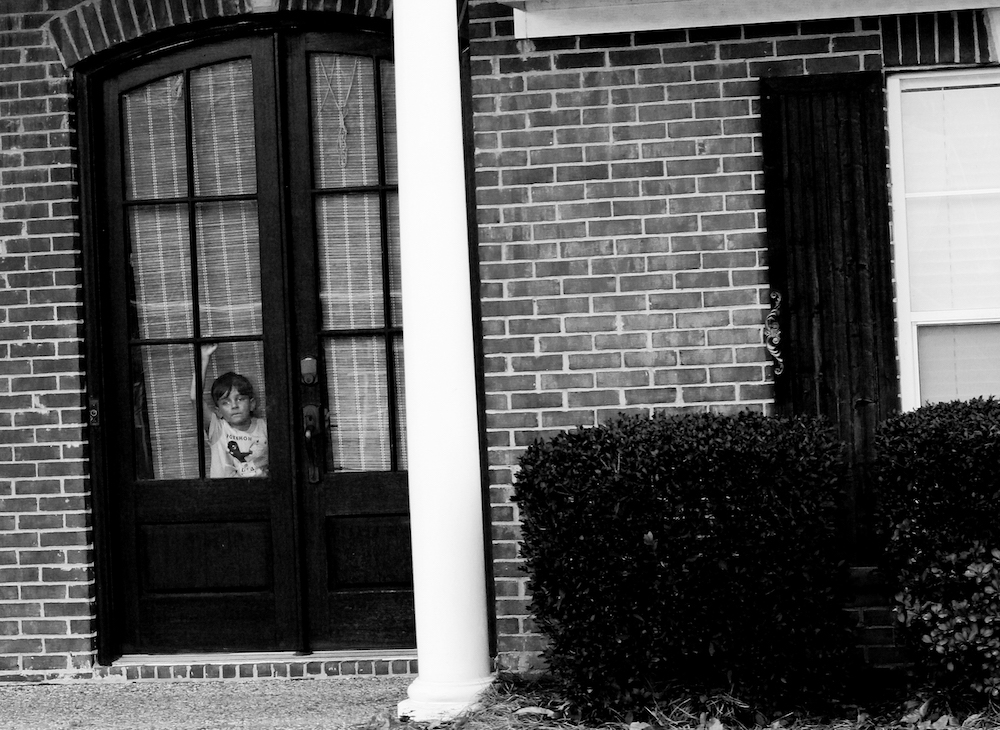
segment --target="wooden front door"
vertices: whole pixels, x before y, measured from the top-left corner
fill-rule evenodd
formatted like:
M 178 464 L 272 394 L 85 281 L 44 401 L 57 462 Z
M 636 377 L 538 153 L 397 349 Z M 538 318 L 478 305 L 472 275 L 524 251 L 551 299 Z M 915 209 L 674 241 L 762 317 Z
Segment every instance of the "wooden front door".
M 314 33 L 278 29 L 174 52 L 99 79 L 99 108 L 91 109 L 95 158 L 104 161 L 93 186 L 98 233 L 92 243 L 104 347 L 101 411 L 106 470 L 103 501 L 111 557 L 99 565 L 113 575 L 115 646 L 122 653 L 414 647 L 406 472 L 402 331 L 394 143 L 393 72 L 387 35 Z M 239 373 L 253 386 L 254 425 L 266 424 L 266 463 L 259 438 L 252 447 L 233 441 L 220 457 L 211 448 L 217 429 L 204 427 L 214 416 L 213 382 L 226 372 Z

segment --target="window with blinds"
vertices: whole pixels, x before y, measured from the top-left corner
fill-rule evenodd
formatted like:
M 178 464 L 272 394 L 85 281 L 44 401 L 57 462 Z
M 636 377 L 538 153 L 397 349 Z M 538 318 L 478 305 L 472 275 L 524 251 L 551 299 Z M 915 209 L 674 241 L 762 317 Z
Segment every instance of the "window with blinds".
M 1000 394 L 1000 289 L 995 285 L 1000 278 L 1000 141 L 1000 73 L 993 70 L 967 71 L 900 75 L 889 79 L 889 118 L 901 391 L 903 408 L 912 408 L 926 403 Z

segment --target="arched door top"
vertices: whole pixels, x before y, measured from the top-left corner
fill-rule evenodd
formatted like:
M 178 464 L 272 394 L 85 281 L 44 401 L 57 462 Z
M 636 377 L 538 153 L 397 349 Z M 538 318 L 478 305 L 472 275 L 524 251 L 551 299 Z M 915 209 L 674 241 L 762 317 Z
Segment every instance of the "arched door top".
M 392 0 L 175 0 L 147 3 L 136 0 L 82 0 L 73 7 L 54 17 L 45 25 L 66 67 L 70 68 L 103 52 L 152 33 L 194 24 L 210 25 L 221 20 L 253 15 L 255 19 L 283 20 L 305 12 L 339 14 L 361 20 L 387 21 L 392 18 Z

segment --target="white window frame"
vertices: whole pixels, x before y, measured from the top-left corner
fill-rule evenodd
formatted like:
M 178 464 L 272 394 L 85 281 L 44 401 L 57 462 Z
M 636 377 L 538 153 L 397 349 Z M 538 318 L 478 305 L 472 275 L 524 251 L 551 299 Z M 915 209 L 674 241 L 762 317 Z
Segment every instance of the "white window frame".
M 887 77 L 887 106 L 891 192 L 891 206 L 894 258 L 894 276 L 896 284 L 896 305 L 901 406 L 904 411 L 922 406 L 920 390 L 917 345 L 917 328 L 924 325 L 941 324 L 987 324 L 1000 323 L 1000 309 L 951 310 L 911 312 L 906 206 L 908 200 L 929 194 L 906 194 L 903 155 L 902 93 L 916 90 L 992 86 L 1000 86 L 1000 68 L 904 73 Z M 957 191 L 951 194 L 1000 194 L 1000 188 L 969 191 Z

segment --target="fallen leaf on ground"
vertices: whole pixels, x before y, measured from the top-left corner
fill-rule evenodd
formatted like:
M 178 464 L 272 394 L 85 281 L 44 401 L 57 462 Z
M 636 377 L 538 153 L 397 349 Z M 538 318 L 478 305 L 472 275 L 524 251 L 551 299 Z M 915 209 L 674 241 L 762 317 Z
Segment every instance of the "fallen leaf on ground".
M 515 716 L 538 715 L 553 719 L 557 714 L 552 710 L 546 708 L 531 706 L 533 707 L 526 707 L 518 709 L 513 713 Z

